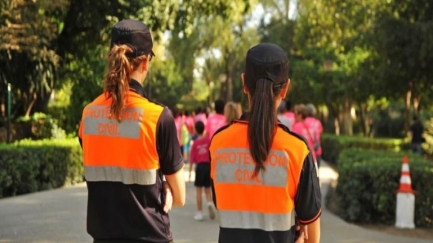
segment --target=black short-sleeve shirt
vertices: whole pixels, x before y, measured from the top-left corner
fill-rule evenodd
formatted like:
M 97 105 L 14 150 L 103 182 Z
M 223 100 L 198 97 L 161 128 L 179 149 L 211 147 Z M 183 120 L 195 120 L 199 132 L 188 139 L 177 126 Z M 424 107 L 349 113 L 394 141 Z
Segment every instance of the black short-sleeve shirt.
M 175 173 L 181 169 L 184 164 L 177 137 L 177 132 L 172 114 L 168 108 L 164 107 L 157 122 L 156 131 L 156 147 L 159 158 L 160 168 L 155 185 L 122 184 L 122 182 L 92 181 L 88 181 L 87 185 L 89 193 L 88 199 L 87 228 L 89 234 L 94 238 L 94 242 L 142 242 L 167 243 L 173 240 L 170 230 L 170 223 L 168 215 L 163 210 L 164 192 L 162 175 L 169 175 Z M 130 89 L 147 99 L 144 93 L 142 86 L 135 80 L 131 80 L 130 85 Z M 84 142 L 80 138 L 80 143 Z M 153 102 L 157 105 L 163 105 Z

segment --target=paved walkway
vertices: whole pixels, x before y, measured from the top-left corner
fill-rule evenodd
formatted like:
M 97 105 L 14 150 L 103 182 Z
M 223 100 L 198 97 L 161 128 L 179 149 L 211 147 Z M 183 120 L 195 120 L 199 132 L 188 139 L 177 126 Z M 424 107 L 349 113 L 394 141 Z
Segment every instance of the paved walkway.
M 86 210 L 87 190 L 84 183 L 75 186 L 41 192 L 0 200 L 0 243 L 13 242 L 23 243 L 27 242 L 42 243 L 52 243 L 57 242 L 72 243 L 93 242 L 87 234 L 85 225 L 86 217 Z M 193 221 L 193 215 L 195 211 L 195 192 L 192 182 L 187 182 L 187 198 L 185 208 L 175 208 L 170 214 L 172 225 L 172 230 L 176 243 L 217 243 L 218 221 L 207 218 L 201 222 Z M 367 230 L 345 222 L 328 211 L 324 208 L 321 220 L 322 224 L 322 243 L 432 243 L 432 240 L 424 240 L 400 237 Z M 337 174 L 324 164 L 320 170 L 323 194 L 326 194 L 328 184 L 337 178 Z

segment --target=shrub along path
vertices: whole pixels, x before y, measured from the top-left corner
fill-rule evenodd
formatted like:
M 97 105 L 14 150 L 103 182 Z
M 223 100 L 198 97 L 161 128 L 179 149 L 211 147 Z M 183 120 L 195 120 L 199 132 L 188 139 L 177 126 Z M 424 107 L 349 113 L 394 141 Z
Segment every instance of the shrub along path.
M 84 183 L 74 186 L 29 194 L 0 200 L 0 243 L 11 242 L 43 242 L 47 243 L 56 242 L 72 243 L 79 242 L 92 242 L 91 238 L 87 235 L 85 227 L 87 191 Z M 187 200 L 184 208 L 176 208 L 170 213 L 172 228 L 176 243 L 217 243 L 218 225 L 217 220 L 210 220 L 207 216 L 203 222 L 197 222 L 193 220 L 195 209 L 195 192 L 192 182 L 187 182 Z M 322 224 L 322 243 L 408 243 L 425 243 L 432 241 L 395 236 L 362 228 L 345 222 L 324 208 L 321 220 Z M 320 174 L 322 185 L 322 193 L 324 196 L 331 181 L 336 179 L 337 175 L 328 165 L 324 164 L 320 169 Z

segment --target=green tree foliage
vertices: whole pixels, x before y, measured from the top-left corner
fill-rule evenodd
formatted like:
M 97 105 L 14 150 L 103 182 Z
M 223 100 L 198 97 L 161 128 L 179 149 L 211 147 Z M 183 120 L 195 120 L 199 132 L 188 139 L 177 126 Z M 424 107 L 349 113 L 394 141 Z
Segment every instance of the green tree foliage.
M 297 84 L 304 86 L 299 89 L 300 94 L 313 93 L 316 100 L 309 102 L 316 103 L 326 103 L 336 120 L 342 113 L 343 123 L 343 131 L 347 134 L 352 134 L 352 119 L 350 115 L 350 110 L 353 105 L 363 103 L 373 91 L 374 77 L 368 73 L 376 56 L 369 39 L 377 12 L 378 1 L 368 0 L 352 2 L 337 0 L 317 0 L 307 1 L 299 0 L 298 5 L 298 16 L 295 29 L 295 38 L 294 42 L 296 47 L 295 54 L 303 60 L 297 67 L 301 74 L 294 70 L 294 78 L 300 77 L 307 80 L 297 80 Z M 303 71 L 313 71 L 311 75 Z
M 396 1 L 392 0 L 387 2 L 378 19 L 375 28 L 376 40 L 375 38 L 374 46 L 381 60 L 378 70 L 382 81 L 380 87 L 384 94 L 395 99 L 404 100 L 405 106 L 405 130 L 407 131 L 410 120 L 409 116 L 411 107 L 413 107 L 414 113 L 418 113 L 419 105 L 426 107 L 432 101 L 433 75 L 433 71 L 430 66 L 433 61 L 433 25 L 433 5 L 431 1 L 427 0 L 405 1 Z
M 4 93 L 7 82 L 12 82 L 14 93 L 14 116 L 28 115 L 33 112 L 46 110 L 49 98 L 53 89 L 61 87 L 62 83 L 73 80 L 75 93 L 82 103 L 91 99 L 95 91 L 88 88 L 99 88 L 102 76 L 101 67 L 95 63 L 102 62 L 101 56 L 107 55 L 105 46 L 109 45 L 109 30 L 113 23 L 121 19 L 128 18 L 139 19 L 147 22 L 155 34 L 157 41 L 165 30 L 170 30 L 176 27 L 188 35 L 191 31 L 198 16 L 218 15 L 225 16 L 234 14 L 231 7 L 232 1 L 222 0 L 210 2 L 197 0 L 192 1 L 164 0 L 127 1 L 119 0 L 100 1 L 84 0 L 61 0 L 57 1 L 39 0 L 34 1 L 26 0 L 0 0 L 0 34 L 1 38 L 0 57 L 0 64 L 5 68 L 0 71 L 1 104 L 4 104 Z M 84 98 L 79 95 L 87 92 L 88 96 Z
M 200 42 L 203 49 L 202 53 L 205 59 L 216 59 L 217 65 L 212 61 L 208 61 L 204 68 L 207 74 L 207 82 L 211 82 L 218 83 L 220 93 L 218 98 L 228 101 L 231 100 L 242 101 L 242 85 L 240 80 L 240 76 L 243 71 L 244 65 L 244 59 L 247 51 L 250 47 L 259 42 L 259 36 L 255 27 L 247 27 L 247 22 L 251 20 L 249 14 L 257 2 L 253 0 L 233 3 L 231 5 L 234 14 L 229 17 L 217 16 L 210 17 L 201 25 L 200 32 L 202 35 Z M 216 67 L 212 67 L 215 71 L 209 69 L 209 63 L 213 63 Z
M 95 58 L 88 53 L 96 49 L 98 44 L 104 43 L 107 39 L 107 35 L 100 35 L 101 30 L 110 22 L 110 15 L 120 19 L 129 16 L 131 12 L 135 12 L 142 3 L 124 3 L 124 1 L 90 1 L 82 0 L 72 1 L 62 0 L 56 1 L 40 0 L 36 1 L 16 0 L 2 0 L 0 18 L 0 36 L 2 44 L 0 48 L 0 62 L 2 67 L 7 67 L 0 70 L 0 89 L 1 97 L 4 97 L 5 86 L 8 81 L 12 84 L 13 96 L 13 111 L 14 117 L 25 115 L 40 111 L 46 111 L 51 93 L 54 89 L 62 87 L 62 83 L 71 79 L 80 80 L 76 72 L 80 65 L 79 61 Z
M 175 59 L 171 58 L 168 58 L 163 60 L 159 60 L 153 63 L 152 62 L 151 70 L 147 77 L 145 81 L 145 88 L 147 95 L 149 95 L 151 99 L 155 99 L 165 105 L 171 108 L 176 106 L 179 102 L 182 97 L 181 93 L 182 94 L 186 94 L 188 91 L 188 85 L 184 81 L 178 66 L 175 63 Z
M 245 0 L 241 1 L 223 0 L 208 1 L 198 0 L 111 0 L 103 1 L 81 0 L 0 0 L 0 102 L 0 117 L 4 119 L 5 95 L 7 82 L 11 83 L 13 91 L 13 116 L 17 117 L 38 112 L 46 112 L 53 91 L 69 86 L 70 106 L 56 106 L 56 114 L 65 114 L 61 119 L 67 131 L 75 131 L 84 105 L 101 93 L 109 44 L 111 25 L 124 18 L 136 19 L 147 23 L 152 30 L 155 41 L 155 48 L 159 48 L 144 87 L 151 98 L 171 106 L 187 101 L 193 104 L 206 100 L 209 106 L 218 97 L 226 100 L 245 101 L 240 81 L 246 50 L 260 41 L 277 43 L 288 51 L 291 64 L 292 91 L 291 96 L 293 103 L 310 103 L 326 105 L 336 122 L 341 122 L 345 134 L 352 134 L 351 108 L 356 106 L 363 124 L 368 120 L 370 109 L 381 100 L 404 102 L 406 113 L 406 128 L 409 120 L 410 109 L 416 111 L 430 107 L 433 95 L 433 72 L 429 65 L 433 60 L 433 5 L 430 0 L 362 0 L 358 1 L 326 0 Z M 258 18 L 252 14 L 258 3 L 264 10 L 264 17 L 259 27 L 250 25 Z M 290 11 L 296 5 L 296 11 Z
M 427 107 L 432 93 L 432 71 L 428 67 L 428 63 L 432 62 L 431 52 L 433 47 L 432 26 L 433 7 L 429 0 L 407 1 L 379 1 L 367 0 L 352 2 L 337 0 L 299 0 L 296 18 L 294 19 L 293 44 L 290 54 L 292 64 L 293 98 L 298 102 L 309 102 L 326 105 L 337 122 L 342 121 L 343 133 L 352 134 L 352 120 L 350 112 L 352 107 L 357 107 L 362 121 L 364 133 L 367 131 L 366 126 L 369 115 L 369 101 L 384 97 L 396 101 L 404 101 L 406 106 L 406 128 L 411 107 L 417 112 L 418 106 Z M 271 34 L 275 42 L 288 43 L 283 37 Z M 275 28 L 277 21 L 271 20 L 270 28 Z M 277 6 L 268 2 L 285 2 L 267 0 L 268 6 Z
M 58 21 L 63 15 L 62 10 L 68 6 L 68 2 L 64 0 L 54 1 L 34 1 L 12 0 L 0 0 L 0 67 L 0 97 L 5 97 L 6 87 L 7 83 L 11 83 L 14 97 L 13 112 L 14 116 L 29 115 L 33 108 L 43 111 L 47 104 L 51 92 L 57 84 L 57 68 L 60 66 L 61 58 L 56 54 L 54 42 L 60 30 Z M 0 104 L 5 104 L 4 100 L 0 98 Z
M 291 3 L 292 3 L 296 2 L 293 0 L 261 0 L 259 1 L 263 7 L 266 11 L 266 12 L 271 14 L 273 19 L 285 23 L 289 21 L 291 7 Z M 268 26 L 271 27 L 271 25 Z
M 168 45 L 168 49 L 170 53 L 170 58 L 173 59 L 181 75 L 182 81 L 188 87 L 188 91 L 192 90 L 193 83 L 194 79 L 194 69 L 196 65 L 196 57 L 200 47 L 198 47 L 200 35 L 199 30 L 195 29 L 188 35 L 178 26 L 172 31 L 172 35 L 169 41 Z

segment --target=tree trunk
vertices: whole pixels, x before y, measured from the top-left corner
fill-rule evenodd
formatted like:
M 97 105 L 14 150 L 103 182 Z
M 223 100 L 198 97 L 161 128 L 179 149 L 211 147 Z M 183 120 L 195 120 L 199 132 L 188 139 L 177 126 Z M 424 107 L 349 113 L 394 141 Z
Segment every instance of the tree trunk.
M 32 96 L 31 96 L 32 98 L 30 102 L 26 107 L 25 109 L 26 109 L 24 116 L 28 117 L 29 115 L 30 117 L 30 114 L 37 99 L 37 95 L 34 91 Z
M 405 99 L 404 118 L 404 130 L 406 135 L 408 135 L 409 130 L 410 118 L 410 114 L 411 98 L 412 94 L 411 90 L 409 90 L 406 92 Z
M 359 106 L 360 110 L 360 118 L 362 131 L 365 137 L 369 136 L 368 135 L 368 121 L 367 116 L 368 118 L 367 104 L 363 103 L 362 102 Z
M 232 77 L 233 69 L 232 65 L 233 60 L 230 56 L 233 54 L 229 51 L 227 51 L 227 55 L 228 57 L 226 60 L 224 78 L 225 78 L 223 83 L 221 86 L 221 96 L 220 98 L 227 102 L 227 101 L 231 101 L 233 98 L 233 82 Z
M 353 135 L 353 122 L 351 114 L 351 107 L 352 109 L 351 100 L 348 98 L 346 98 L 343 102 L 343 133 L 346 135 Z
M 334 126 L 334 131 L 335 135 L 340 135 L 340 130 L 339 115 L 339 110 L 338 106 L 336 106 L 330 105 L 329 108 L 332 115 L 333 122 Z
M 226 79 L 225 77 L 224 82 L 221 83 L 220 88 L 220 97 L 218 98 L 225 100 L 226 100 L 227 92 L 228 88 L 227 81 L 227 77 Z
M 334 119 L 334 125 L 335 131 L 335 135 L 340 135 L 340 128 L 339 119 L 337 115 Z
M 228 101 L 232 101 L 233 99 L 233 83 L 232 74 L 232 70 L 230 67 L 229 73 L 227 75 L 227 81 L 226 79 L 227 87 L 227 96 L 225 100 L 226 102 Z
M 1 120 L 6 117 L 6 102 L 5 100 L 0 98 L 0 118 L 3 118 L 1 119 L 0 120 Z
M 418 95 L 414 97 L 413 100 L 413 111 L 415 115 L 418 115 L 419 113 L 419 107 L 421 96 L 422 95 Z

